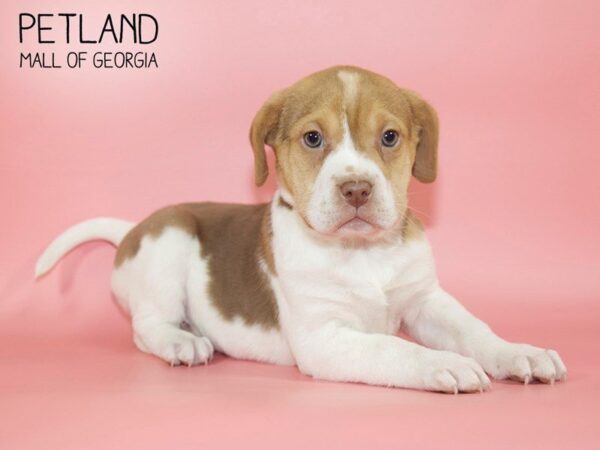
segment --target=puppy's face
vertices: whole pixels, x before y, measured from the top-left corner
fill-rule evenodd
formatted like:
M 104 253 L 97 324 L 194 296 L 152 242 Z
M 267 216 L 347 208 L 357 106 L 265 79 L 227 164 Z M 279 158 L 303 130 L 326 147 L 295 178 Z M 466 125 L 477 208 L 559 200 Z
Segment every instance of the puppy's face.
M 256 181 L 260 186 L 267 177 L 264 144 L 271 146 L 275 151 L 277 170 L 283 198 L 303 219 L 307 226 L 321 234 L 340 237 L 375 238 L 399 227 L 403 220 L 407 205 L 407 189 L 411 174 L 425 183 L 435 180 L 438 129 L 435 111 L 414 93 L 399 88 L 386 78 L 364 70 L 352 67 L 334 67 L 305 78 L 288 88 L 273 95 L 258 112 L 251 129 L 251 140 L 255 155 Z

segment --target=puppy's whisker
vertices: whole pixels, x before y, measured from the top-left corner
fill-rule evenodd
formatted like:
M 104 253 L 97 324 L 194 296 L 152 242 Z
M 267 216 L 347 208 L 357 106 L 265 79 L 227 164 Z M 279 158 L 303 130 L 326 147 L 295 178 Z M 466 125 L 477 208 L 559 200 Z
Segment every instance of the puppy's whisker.
M 431 215 L 428 214 L 423 211 L 422 211 L 410 206 L 409 206 L 406 208 L 413 212 L 418 213 L 421 215 L 425 216 L 426 218 L 431 219 Z

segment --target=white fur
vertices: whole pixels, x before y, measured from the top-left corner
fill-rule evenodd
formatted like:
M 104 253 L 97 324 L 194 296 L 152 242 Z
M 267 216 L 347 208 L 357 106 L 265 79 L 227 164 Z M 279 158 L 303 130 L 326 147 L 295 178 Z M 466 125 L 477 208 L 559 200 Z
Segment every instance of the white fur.
M 213 347 L 209 339 L 197 336 L 181 328 L 186 316 L 187 293 L 186 291 L 190 262 L 193 257 L 194 238 L 177 228 L 166 228 L 157 239 L 147 235 L 143 237 L 139 250 L 134 258 L 124 261 L 121 266 L 113 271 L 112 284 L 113 292 L 123 307 L 131 313 L 135 342 L 140 350 L 154 354 L 173 364 L 185 364 L 190 365 L 207 362 L 213 355 Z
M 360 76 L 358 73 L 349 71 L 342 70 L 337 73 L 338 77 L 342 82 L 344 93 L 343 97 L 344 101 L 344 109 L 355 100 L 358 95 L 359 84 Z
M 49 271 L 57 262 L 61 257 L 77 246 L 85 242 L 92 240 L 104 240 L 109 242 L 116 246 L 120 243 L 123 238 L 127 233 L 135 224 L 131 222 L 118 219 L 101 217 L 85 221 L 68 228 L 51 243 L 37 261 L 35 268 L 35 278 L 40 277 Z

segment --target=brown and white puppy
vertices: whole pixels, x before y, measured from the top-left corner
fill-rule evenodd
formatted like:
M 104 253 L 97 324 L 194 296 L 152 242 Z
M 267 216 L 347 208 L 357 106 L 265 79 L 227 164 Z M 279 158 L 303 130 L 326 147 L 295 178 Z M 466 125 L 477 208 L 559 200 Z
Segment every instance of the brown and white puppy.
M 132 317 L 134 341 L 141 350 L 156 355 L 170 363 L 192 365 L 209 361 L 215 349 L 234 357 L 283 364 L 296 364 L 303 373 L 324 379 L 453 392 L 481 391 L 489 387 L 489 377 L 551 382 L 565 378 L 566 368 L 555 351 L 503 341 L 439 286 L 430 249 L 418 220 L 410 214 L 407 205 L 407 189 L 411 174 L 424 183 L 435 180 L 437 169 L 438 120 L 432 107 L 410 90 L 400 89 L 388 79 L 363 69 L 337 66 L 312 75 L 273 95 L 258 112 L 250 130 L 258 185 L 267 179 L 265 144 L 274 149 L 280 186 L 270 204 L 242 205 L 204 203 L 175 205 L 158 211 L 137 225 L 116 219 L 98 218 L 76 225 L 57 238 L 41 257 L 36 268 L 37 277 L 48 271 L 67 251 L 88 240 L 104 239 L 118 246 L 112 281 L 113 293 Z M 395 335 L 401 328 L 423 345 L 408 342 Z

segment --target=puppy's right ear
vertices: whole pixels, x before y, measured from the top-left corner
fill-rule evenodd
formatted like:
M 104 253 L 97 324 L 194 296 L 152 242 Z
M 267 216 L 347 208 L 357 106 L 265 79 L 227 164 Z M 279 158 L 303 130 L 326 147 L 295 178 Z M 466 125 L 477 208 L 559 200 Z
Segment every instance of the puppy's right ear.
M 250 131 L 250 139 L 253 150 L 255 163 L 255 182 L 258 187 L 264 184 L 268 175 L 268 168 L 266 158 L 265 145 L 273 146 L 274 139 L 276 135 L 279 116 L 283 107 L 284 97 L 283 92 L 277 92 L 270 97 L 264 104 L 257 113 L 252 123 Z

